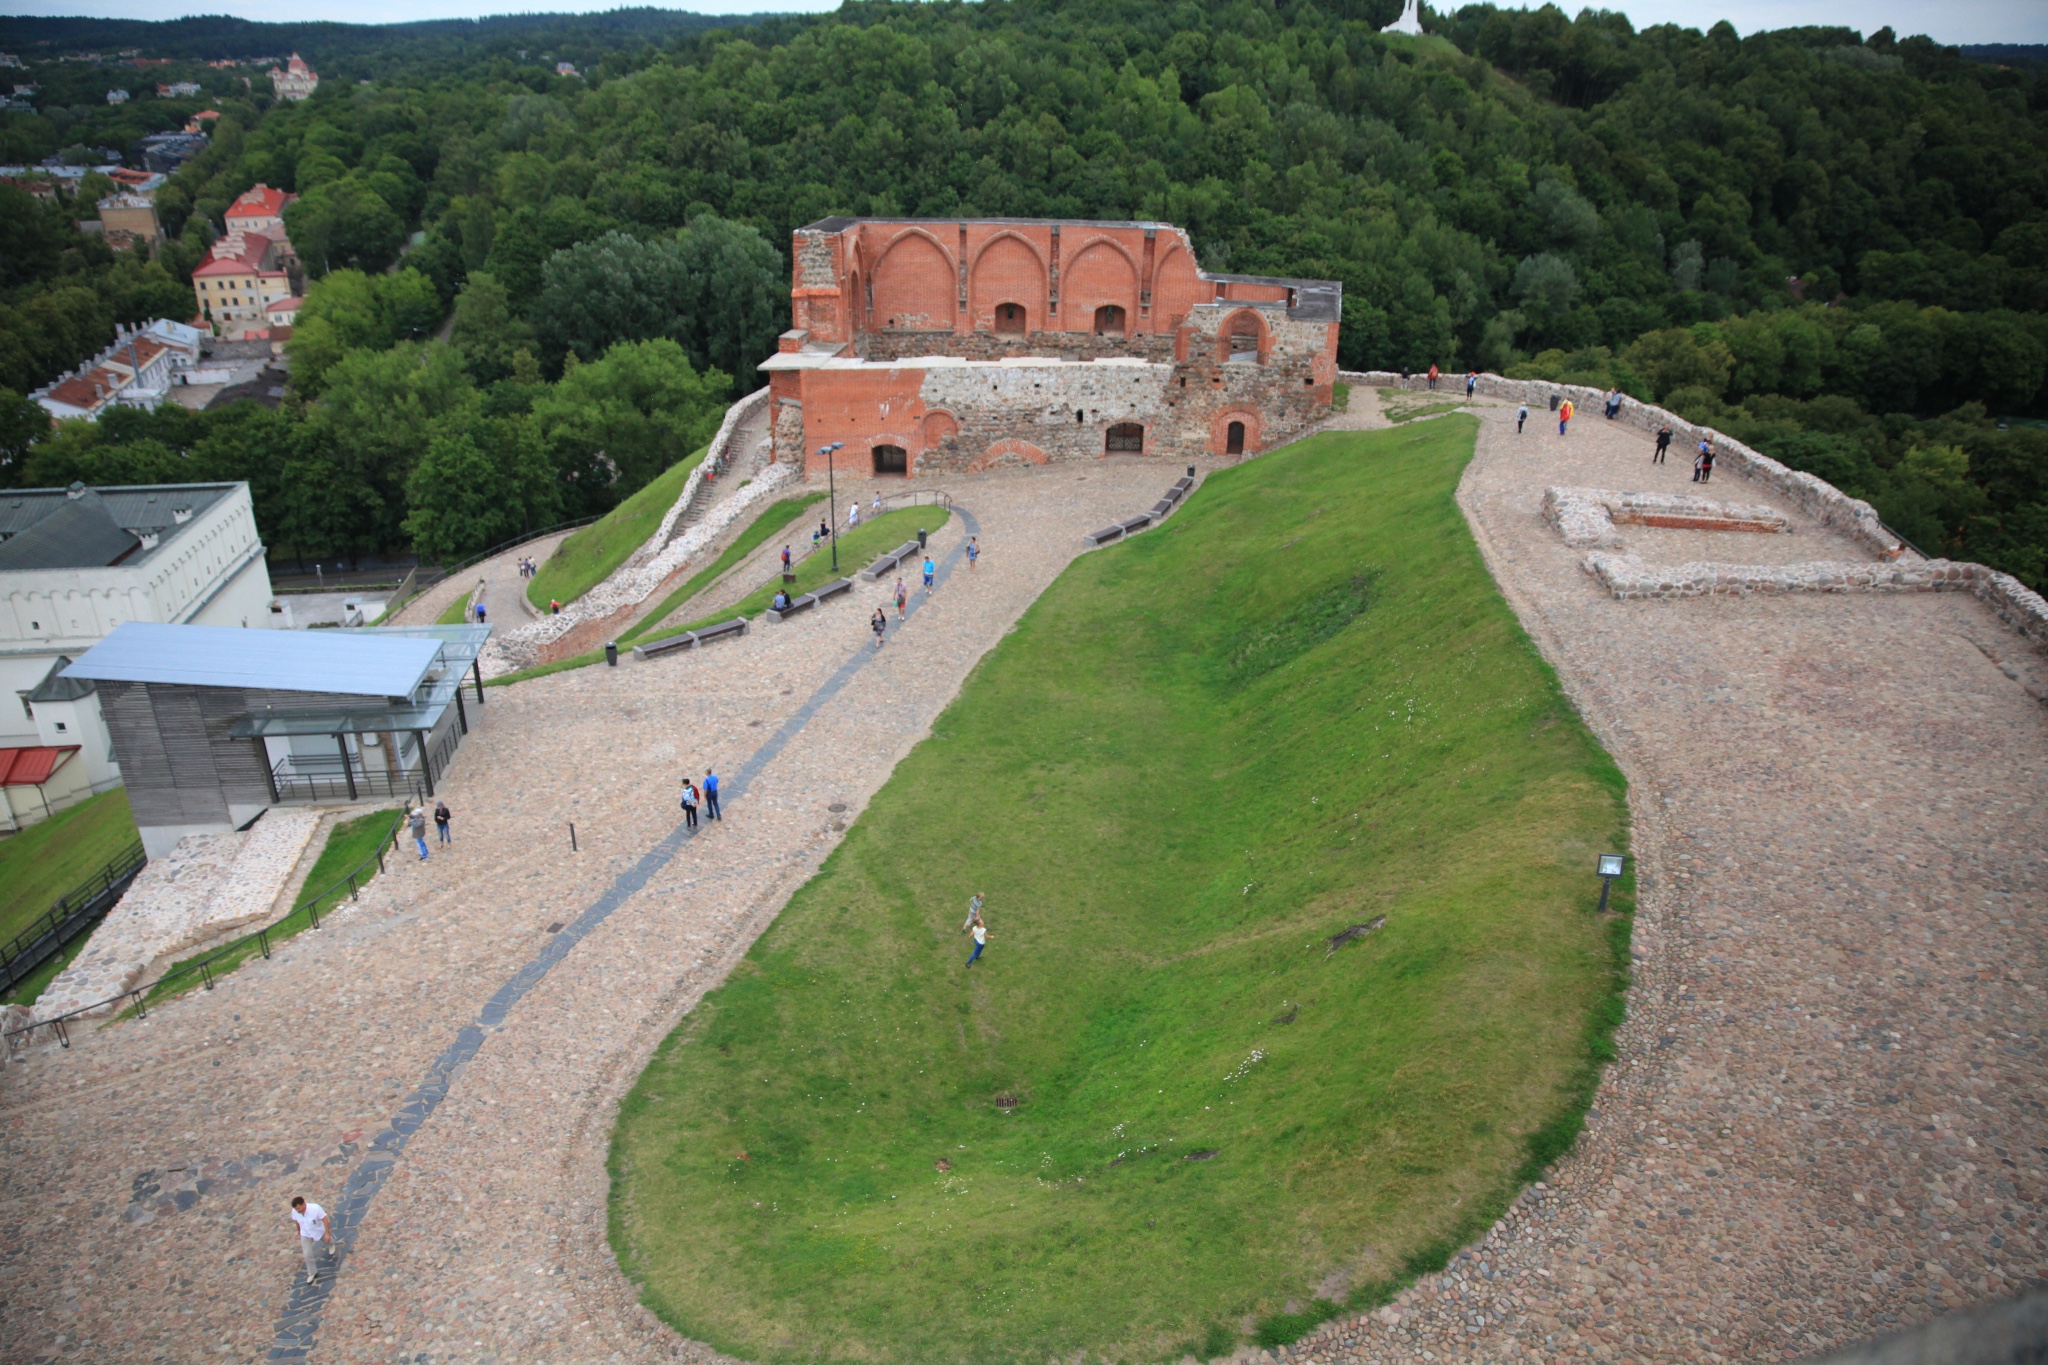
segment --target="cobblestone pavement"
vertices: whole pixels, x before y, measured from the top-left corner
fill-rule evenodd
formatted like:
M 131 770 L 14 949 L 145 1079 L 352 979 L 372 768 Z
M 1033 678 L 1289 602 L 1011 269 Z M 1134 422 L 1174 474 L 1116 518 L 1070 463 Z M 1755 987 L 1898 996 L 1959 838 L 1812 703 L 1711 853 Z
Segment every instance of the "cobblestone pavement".
M 1689 462 L 1651 466 L 1648 439 L 1582 416 L 1563 440 L 1538 412 L 1517 438 L 1511 408 L 1481 405 L 1481 444 L 1459 495 L 1498 581 L 1595 729 L 1630 776 L 1640 900 L 1631 1014 L 1582 1143 L 1482 1244 L 1384 1310 L 1335 1324 L 1285 1353 L 1295 1360 L 1776 1360 L 1802 1357 L 2039 1284 L 2048 1265 L 2042 929 L 2038 911 L 2048 899 L 2048 713 L 1992 660 L 2023 649 L 1983 606 L 1963 593 L 1614 602 L 1537 512 L 1546 484 L 1692 493 Z M 1797 515 L 1792 537 L 1622 528 L 1631 551 L 1653 561 L 1709 558 L 1766 563 L 1794 543 L 1803 558 L 1867 558 Z M 1715 477 L 1710 496 L 1783 506 L 1740 479 Z
M 356 905 L 202 993 L 6 1067 L 0 1118 L 0 1361 L 125 1361 L 287 1358 L 317 1321 L 316 1362 L 632 1362 L 692 1352 L 644 1314 L 604 1251 L 607 1146 L 615 1103 L 683 1010 L 720 979 L 955 693 L 970 669 L 1108 517 L 1149 507 L 1179 469 L 1122 457 L 1091 466 L 947 479 L 964 512 L 933 539 L 948 577 L 876 651 L 865 623 L 885 584 L 698 653 L 577 670 L 493 691 L 442 793 L 454 812 L 455 842 L 424 863 L 402 854 Z M 286 1201 L 297 1193 L 330 1207 L 354 1243 L 328 1291 L 303 1289 Z M 675 785 L 710 764 L 733 784 L 728 821 L 676 838 Z M 986 553 L 971 574 L 956 552 L 973 525 Z
M 379 624 L 417 626 L 434 624 L 444 610 L 459 598 L 466 601 L 480 578 L 487 582 L 485 600 L 490 624 L 509 629 L 535 617 L 539 613 L 523 600 L 525 581 L 518 573 L 518 560 L 531 557 L 537 564 L 545 561 L 571 532 L 564 531 L 538 538 L 442 580 L 401 608 L 390 620 Z

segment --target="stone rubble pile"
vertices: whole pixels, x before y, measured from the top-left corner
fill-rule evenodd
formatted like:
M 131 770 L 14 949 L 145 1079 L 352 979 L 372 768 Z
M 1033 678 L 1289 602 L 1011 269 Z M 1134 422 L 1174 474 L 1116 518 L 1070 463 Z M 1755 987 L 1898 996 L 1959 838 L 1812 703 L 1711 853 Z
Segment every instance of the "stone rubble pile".
M 187 836 L 170 855 L 149 862 L 95 930 L 82 951 L 44 990 L 35 1004 L 35 1019 L 46 1020 L 108 999 L 136 985 L 153 964 L 166 962 L 185 949 L 265 921 L 321 821 L 319 812 L 274 807 L 248 832 Z
M 1673 529 L 1791 533 L 1790 521 L 1774 508 L 1758 504 L 1740 504 L 1679 495 L 1554 486 L 1546 489 L 1541 511 L 1546 521 L 1561 532 L 1567 545 L 1577 548 L 1621 549 L 1623 542 L 1615 527 L 1619 524 L 1638 524 Z
M 682 491 L 655 532 L 615 573 L 561 610 L 491 639 L 481 655 L 482 673 L 489 678 L 537 663 L 542 650 L 580 626 L 642 602 L 673 574 L 723 535 L 736 520 L 800 477 L 801 470 L 793 464 L 771 464 L 752 474 L 748 483 L 678 535 L 676 527 L 704 488 L 706 472 L 731 454 L 735 438 L 749 416 L 766 404 L 765 387 L 732 405 L 704 460 L 691 472 Z M 739 473 L 736 464 L 727 477 Z

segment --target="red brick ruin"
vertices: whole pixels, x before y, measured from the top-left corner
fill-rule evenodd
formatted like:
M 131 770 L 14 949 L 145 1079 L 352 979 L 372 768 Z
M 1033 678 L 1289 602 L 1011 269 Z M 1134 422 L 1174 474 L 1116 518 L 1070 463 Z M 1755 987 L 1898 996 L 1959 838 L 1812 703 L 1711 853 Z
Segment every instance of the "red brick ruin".
M 859 219 L 834 216 L 795 231 L 793 246 L 792 328 L 767 362 L 775 458 L 823 473 L 819 448 L 839 441 L 839 468 L 873 474 L 949 472 L 1135 454 L 1167 457 L 1252 455 L 1298 433 L 1328 411 L 1336 378 L 1341 283 L 1202 271 L 1185 231 L 1165 223 L 1028 220 Z

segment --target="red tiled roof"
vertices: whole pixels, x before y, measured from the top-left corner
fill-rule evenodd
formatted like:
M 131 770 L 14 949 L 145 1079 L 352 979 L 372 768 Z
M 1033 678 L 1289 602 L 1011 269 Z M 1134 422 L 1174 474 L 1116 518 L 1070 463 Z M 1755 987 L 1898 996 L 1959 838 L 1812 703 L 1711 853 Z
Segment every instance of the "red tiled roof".
M 241 195 L 227 210 L 226 217 L 231 219 L 238 216 L 280 216 L 287 204 L 297 197 L 260 183 Z
M 228 274 L 242 274 L 261 270 L 263 259 L 272 240 L 267 236 L 254 231 L 237 229 L 213 244 L 210 260 L 192 272 L 194 276 Z
M 291 311 L 296 310 L 303 306 L 305 300 L 300 296 L 290 296 L 285 298 L 273 301 L 266 306 L 266 312 Z
M 82 746 L 43 746 L 0 748 L 0 786 L 42 785 L 73 754 L 79 752 Z
M 90 412 L 104 405 L 129 381 L 127 377 L 110 369 L 99 368 L 82 375 L 65 380 L 49 389 L 47 396 L 51 399 L 69 406 Z M 95 380 L 102 389 L 95 393 Z

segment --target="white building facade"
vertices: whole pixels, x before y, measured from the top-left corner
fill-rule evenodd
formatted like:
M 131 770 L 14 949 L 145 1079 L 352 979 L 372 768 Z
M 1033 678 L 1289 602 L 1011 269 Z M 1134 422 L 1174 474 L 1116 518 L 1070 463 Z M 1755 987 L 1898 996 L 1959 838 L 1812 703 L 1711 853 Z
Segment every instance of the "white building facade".
M 56 676 L 117 626 L 128 621 L 268 628 L 273 596 L 248 486 L 238 483 L 26 490 L 0 493 L 0 694 L 12 694 L 0 707 L 0 746 L 77 744 L 95 791 L 120 783 L 120 774 L 96 695 Z

